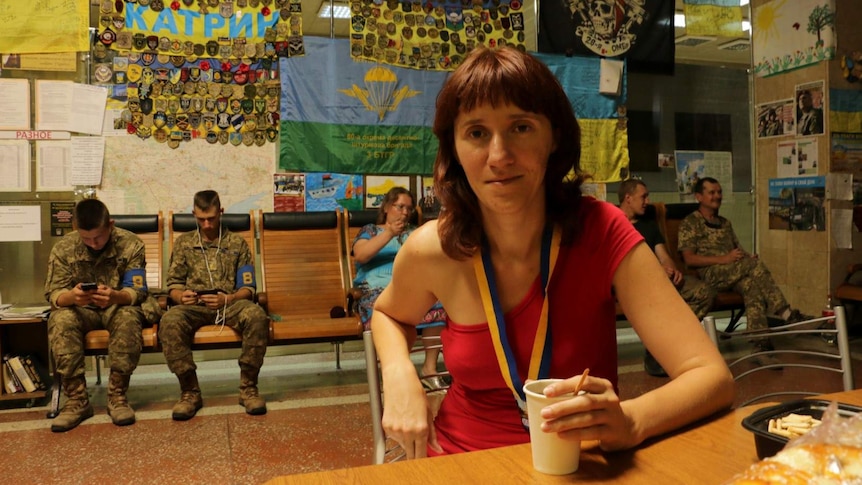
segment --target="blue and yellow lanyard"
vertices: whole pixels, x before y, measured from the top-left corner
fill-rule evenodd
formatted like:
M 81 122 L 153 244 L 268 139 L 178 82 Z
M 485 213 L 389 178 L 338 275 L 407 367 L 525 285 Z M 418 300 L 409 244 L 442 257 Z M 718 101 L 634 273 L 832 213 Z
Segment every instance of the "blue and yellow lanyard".
M 489 248 L 486 243 L 480 252 L 476 253 L 473 258 L 475 272 L 493 344 L 503 378 L 515 397 L 525 427 L 529 426 L 526 415 L 526 397 L 523 390 L 523 382 L 517 369 L 517 362 L 507 336 L 504 314 L 501 306 Z M 559 254 L 561 235 L 559 227 L 549 228 L 543 231 L 540 266 L 543 296 L 542 308 L 533 345 L 527 378 L 532 380 L 549 377 L 550 372 L 552 339 L 549 312 L 548 286 Z

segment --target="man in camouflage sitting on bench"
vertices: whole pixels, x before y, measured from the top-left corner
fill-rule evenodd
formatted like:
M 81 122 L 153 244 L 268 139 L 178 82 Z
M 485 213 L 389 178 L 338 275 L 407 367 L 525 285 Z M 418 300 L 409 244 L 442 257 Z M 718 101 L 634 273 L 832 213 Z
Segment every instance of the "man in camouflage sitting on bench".
M 242 335 L 242 349 L 239 362 L 241 372 L 239 403 L 249 415 L 266 414 L 266 404 L 257 387 L 259 373 L 265 356 L 268 337 L 268 322 L 264 310 L 252 301 L 256 289 L 254 264 L 249 247 L 241 236 L 232 232 L 221 224 L 222 210 L 218 193 L 210 189 L 195 194 L 193 211 L 198 229 L 178 236 L 174 246 L 167 279 L 170 298 L 176 305 L 168 310 L 161 319 L 159 337 L 169 369 L 177 375 L 181 388 L 181 398 L 173 407 L 172 414 L 173 420 L 187 420 L 193 418 L 203 404 L 191 348 L 195 332 L 204 325 L 222 324 L 232 328 Z

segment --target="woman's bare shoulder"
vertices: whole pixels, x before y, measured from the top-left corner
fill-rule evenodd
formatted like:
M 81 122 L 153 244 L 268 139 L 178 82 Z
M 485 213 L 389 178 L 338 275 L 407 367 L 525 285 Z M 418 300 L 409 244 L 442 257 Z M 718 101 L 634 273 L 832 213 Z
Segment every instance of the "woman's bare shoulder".
M 403 250 L 414 252 L 424 257 L 431 257 L 438 254 L 443 254 L 437 227 L 437 220 L 431 220 L 420 226 L 412 232 L 405 242 Z

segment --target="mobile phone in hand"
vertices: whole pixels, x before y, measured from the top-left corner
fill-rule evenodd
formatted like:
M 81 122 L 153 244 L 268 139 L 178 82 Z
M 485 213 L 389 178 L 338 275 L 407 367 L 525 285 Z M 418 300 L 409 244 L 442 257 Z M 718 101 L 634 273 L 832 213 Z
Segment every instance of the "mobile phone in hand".
M 198 296 L 205 295 L 213 295 L 217 294 L 221 292 L 221 290 L 217 289 L 205 289 L 201 290 L 195 290 L 195 292 Z
M 86 283 L 81 283 L 81 290 L 84 291 L 94 291 L 98 289 L 98 284 L 94 282 L 84 282 Z

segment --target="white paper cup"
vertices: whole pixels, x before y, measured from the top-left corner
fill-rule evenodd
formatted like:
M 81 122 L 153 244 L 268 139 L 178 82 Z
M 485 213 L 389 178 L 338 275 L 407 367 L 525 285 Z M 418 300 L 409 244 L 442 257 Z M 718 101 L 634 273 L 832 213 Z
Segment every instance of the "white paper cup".
M 565 475 L 577 471 L 579 464 L 580 442 L 561 439 L 555 432 L 548 433 L 541 430 L 541 425 L 544 421 L 540 414 L 542 409 L 551 404 L 574 397 L 571 393 L 552 398 L 546 397 L 543 393 L 544 388 L 553 383 L 562 381 L 562 379 L 543 379 L 528 383 L 523 388 L 526 395 L 528 417 L 530 424 L 530 433 L 533 467 L 540 472 L 555 475 Z

